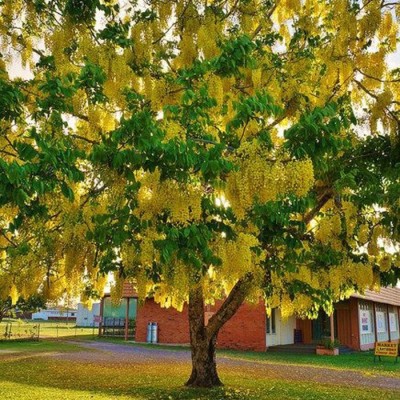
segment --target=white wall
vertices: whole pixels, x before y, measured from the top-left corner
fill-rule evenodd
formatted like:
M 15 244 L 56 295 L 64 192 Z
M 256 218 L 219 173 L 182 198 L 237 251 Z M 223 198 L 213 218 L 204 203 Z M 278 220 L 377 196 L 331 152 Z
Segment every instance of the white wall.
M 99 316 L 100 314 L 100 303 L 95 303 L 92 305 L 92 309 L 90 310 L 81 303 L 79 303 L 78 306 L 76 325 L 82 327 L 91 327 L 93 326 L 98 327 L 98 322 L 94 322 L 94 316 Z
M 295 316 L 292 316 L 287 319 L 280 319 L 280 344 L 282 345 L 289 344 L 293 344 L 294 342 L 294 330 L 296 327 L 296 320 Z M 279 315 L 280 317 L 280 312 Z
M 275 309 L 275 327 L 276 325 L 275 333 L 270 333 L 266 335 L 266 343 L 267 347 L 272 346 L 279 345 L 294 344 L 294 330 L 296 327 L 296 317 L 292 316 L 286 319 L 283 319 L 279 308 Z
M 64 309 L 44 309 L 37 312 L 33 313 L 32 314 L 32 320 L 39 319 L 43 320 L 47 320 L 52 317 L 55 318 L 65 318 L 69 317 L 76 318 L 77 314 L 77 310 L 71 309 L 68 310 Z

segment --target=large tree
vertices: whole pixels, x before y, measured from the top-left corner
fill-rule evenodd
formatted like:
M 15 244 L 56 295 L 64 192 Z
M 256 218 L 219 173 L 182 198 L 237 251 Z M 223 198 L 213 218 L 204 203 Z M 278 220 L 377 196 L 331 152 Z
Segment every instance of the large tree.
M 211 386 L 220 384 L 215 361 L 215 345 L 218 332 L 245 300 L 254 301 L 264 298 L 268 308 L 279 306 L 284 314 L 315 315 L 320 307 L 331 313 L 333 302 L 356 291 L 396 282 L 399 269 L 400 70 L 388 66 L 398 41 L 398 1 L 234 0 L 119 1 L 95 0 L 5 0 L 0 2 L 0 208 L 0 295 L 4 298 L 42 292 L 49 300 L 83 293 L 88 299 L 101 293 L 107 272 L 114 271 L 117 280 L 112 293 L 118 298 L 124 279 L 133 281 L 141 298 L 152 296 L 163 306 L 181 308 L 188 302 L 193 369 L 187 385 Z M 205 326 L 203 305 L 222 298 L 223 304 Z

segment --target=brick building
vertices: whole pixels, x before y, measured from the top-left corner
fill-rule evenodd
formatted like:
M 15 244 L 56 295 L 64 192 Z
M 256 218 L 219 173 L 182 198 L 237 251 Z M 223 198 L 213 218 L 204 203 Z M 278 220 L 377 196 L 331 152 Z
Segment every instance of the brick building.
M 315 343 L 325 337 L 331 337 L 331 318 L 321 311 L 316 320 L 303 320 L 293 317 L 284 320 L 281 316 L 279 309 L 273 309 L 270 317 L 267 317 L 264 304 L 260 302 L 259 304 L 243 304 L 238 311 L 224 326 L 219 333 L 217 340 L 217 346 L 221 348 L 261 351 L 265 351 L 269 347 L 279 345 L 289 345 L 295 342 L 307 344 Z M 349 299 L 335 304 L 333 324 L 335 337 L 339 340 L 341 344 L 355 350 L 366 350 L 374 347 L 376 341 L 398 341 L 400 337 L 399 327 L 400 305 L 400 288 L 382 288 L 380 292 L 366 291 L 364 296 L 356 294 Z M 186 344 L 190 342 L 189 335 L 188 312 L 186 305 L 181 313 L 172 308 L 162 308 L 152 299 L 148 299 L 142 304 L 137 304 L 137 297 L 132 288 L 127 283 L 124 293 L 124 300 L 127 305 L 127 313 L 131 315 L 129 308 L 129 300 L 136 313 L 136 324 L 135 341 L 140 342 L 147 342 L 147 329 L 149 322 L 156 322 L 158 330 L 158 343 L 181 344 Z M 215 306 L 207 306 L 205 314 L 206 322 L 218 308 L 221 303 L 217 302 Z
M 266 317 L 264 304 L 260 302 L 256 305 L 246 304 L 242 305 L 236 314 L 223 326 L 218 335 L 217 344 L 219 348 L 242 349 L 260 351 L 266 351 L 265 329 Z M 147 299 L 141 307 L 139 304 L 137 312 L 136 333 L 135 341 L 140 342 L 145 342 L 148 322 L 157 322 L 158 326 L 158 343 L 165 343 L 186 344 L 190 342 L 189 334 L 188 311 L 186 305 L 181 313 L 172 308 L 162 308 L 151 299 Z M 205 315 L 206 321 L 215 311 L 219 306 L 218 302 L 215 307 L 207 306 Z

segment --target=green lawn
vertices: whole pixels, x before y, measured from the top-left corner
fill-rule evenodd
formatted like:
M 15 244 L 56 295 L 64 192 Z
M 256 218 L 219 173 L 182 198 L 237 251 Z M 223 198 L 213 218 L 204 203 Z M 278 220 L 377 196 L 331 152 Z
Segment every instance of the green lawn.
M 269 353 L 249 352 L 223 350 L 218 353 L 228 357 L 250 360 L 254 360 L 262 362 L 291 364 L 296 365 L 310 365 L 336 369 L 360 370 L 369 373 L 378 373 L 393 376 L 400 376 L 400 358 L 397 364 L 394 358 L 390 357 L 382 357 L 379 363 L 378 358 L 374 364 L 374 358 L 373 351 L 357 352 L 335 356 L 319 356 L 312 354 L 306 354 L 302 355 L 298 354 Z
M 75 344 L 51 340 L 39 341 L 25 341 L 21 342 L 17 341 L 0 341 L 0 362 L 3 361 L 1 356 L 2 356 L 14 353 L 20 353 L 24 354 L 28 353 L 37 353 L 60 352 L 66 352 L 79 351 L 79 347 Z
M 370 389 L 355 387 L 350 389 L 334 385 L 311 382 L 299 382 L 265 376 L 256 369 L 232 367 L 220 364 L 219 369 L 221 378 L 226 385 L 222 388 L 207 390 L 189 389 L 182 386 L 190 371 L 190 365 L 186 362 L 175 362 L 171 365 L 163 361 L 144 365 L 126 364 L 116 361 L 112 363 L 102 362 L 98 363 L 74 361 L 50 357 L 51 353 L 79 351 L 79 347 L 72 344 L 67 344 L 57 341 L 42 341 L 34 343 L 0 343 L 0 399 L 21 400 L 88 399 L 96 400 L 115 399 L 123 400 L 190 399 L 258 399 L 341 400 L 358 399 L 370 400 L 380 398 L 387 400 L 400 398 L 400 391 Z M 252 358 L 260 359 L 262 355 L 246 352 L 230 352 L 219 352 L 229 357 Z M 322 357 L 314 360 L 316 364 L 324 364 L 333 359 L 326 360 Z M 387 361 L 382 372 L 394 372 Z M 347 362 L 351 357 L 341 358 L 342 367 L 346 368 Z M 273 362 L 280 363 L 284 362 L 275 354 Z M 299 362 L 306 362 L 306 357 Z
M 4 320 L 0 323 L 0 338 L 4 338 L 5 331 L 10 329 L 9 327 L 11 323 L 11 330 L 12 334 L 11 339 L 21 339 L 29 337 L 32 331 L 37 336 L 37 328 L 39 331 L 39 336 L 42 338 L 53 338 L 80 337 L 85 337 L 92 338 L 97 335 L 98 331 L 97 328 L 88 328 L 76 327 L 75 322 L 42 321 L 28 321 L 12 319 Z

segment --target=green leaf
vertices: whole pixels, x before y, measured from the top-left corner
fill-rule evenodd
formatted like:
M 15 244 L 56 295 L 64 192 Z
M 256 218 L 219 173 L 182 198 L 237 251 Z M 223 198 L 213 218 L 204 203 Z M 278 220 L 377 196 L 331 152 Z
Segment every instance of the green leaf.
M 71 201 L 75 200 L 74 199 L 74 194 L 72 190 L 69 186 L 64 180 L 61 184 L 61 191 L 63 195 Z

